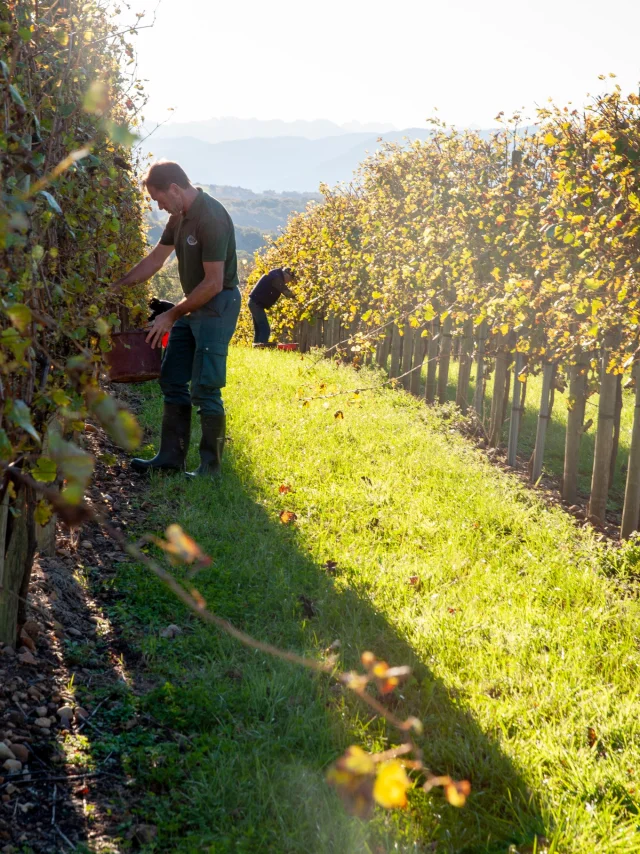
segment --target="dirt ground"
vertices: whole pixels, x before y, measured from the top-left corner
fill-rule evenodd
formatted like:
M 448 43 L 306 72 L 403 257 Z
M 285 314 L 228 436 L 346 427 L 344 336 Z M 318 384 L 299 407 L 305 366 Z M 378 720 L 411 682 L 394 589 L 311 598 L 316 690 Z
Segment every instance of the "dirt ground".
M 121 766 L 117 749 L 107 753 L 107 746 L 135 727 L 143 726 L 153 734 L 154 720 L 126 719 L 130 703 L 122 698 L 143 693 L 151 687 L 145 676 L 143 659 L 104 612 L 122 594 L 109 589 L 118 562 L 130 559 L 93 523 L 73 532 L 58 526 L 54 555 L 37 557 L 31 580 L 29 618 L 22 631 L 20 647 L 0 646 L 0 852 L 113 851 L 134 850 L 154 841 L 155 827 L 140 823 L 134 811 L 142 793 Z M 127 460 L 102 431 L 89 425 L 83 441 L 99 460 L 87 499 L 124 532 L 145 526 L 145 506 L 141 496 L 143 481 L 129 470 Z

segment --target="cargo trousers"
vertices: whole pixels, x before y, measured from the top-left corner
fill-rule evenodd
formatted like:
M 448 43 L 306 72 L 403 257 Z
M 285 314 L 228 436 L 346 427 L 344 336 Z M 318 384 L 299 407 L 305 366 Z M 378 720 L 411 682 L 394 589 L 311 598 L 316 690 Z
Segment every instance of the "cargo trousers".
M 224 289 L 202 308 L 182 317 L 172 326 L 161 370 L 160 383 L 165 403 L 197 406 L 200 415 L 223 415 L 224 411 L 221 390 L 226 384 L 226 367 L 229 344 L 236 328 L 241 304 L 240 290 L 236 287 L 231 289 Z

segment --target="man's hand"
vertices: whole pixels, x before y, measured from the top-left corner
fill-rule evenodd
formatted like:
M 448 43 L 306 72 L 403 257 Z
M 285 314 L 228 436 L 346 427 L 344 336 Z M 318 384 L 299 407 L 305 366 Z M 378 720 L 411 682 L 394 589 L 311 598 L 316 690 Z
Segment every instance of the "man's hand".
M 153 322 L 151 326 L 148 334 L 145 339 L 147 343 L 150 343 L 152 348 L 161 346 L 162 339 L 165 333 L 169 332 L 178 318 L 174 308 L 168 311 L 158 315 Z

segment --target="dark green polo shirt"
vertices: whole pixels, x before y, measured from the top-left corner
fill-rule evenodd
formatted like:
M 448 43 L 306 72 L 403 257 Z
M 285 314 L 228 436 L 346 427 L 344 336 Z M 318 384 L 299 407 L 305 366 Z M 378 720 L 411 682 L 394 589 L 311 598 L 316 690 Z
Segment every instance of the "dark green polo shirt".
M 204 280 L 203 262 L 224 262 L 223 288 L 232 288 L 238 285 L 236 246 L 234 226 L 230 216 L 221 203 L 198 188 L 198 195 L 185 214 L 174 215 L 170 217 L 160 240 L 161 245 L 174 246 L 178 262 L 180 280 L 185 295 L 189 294 Z

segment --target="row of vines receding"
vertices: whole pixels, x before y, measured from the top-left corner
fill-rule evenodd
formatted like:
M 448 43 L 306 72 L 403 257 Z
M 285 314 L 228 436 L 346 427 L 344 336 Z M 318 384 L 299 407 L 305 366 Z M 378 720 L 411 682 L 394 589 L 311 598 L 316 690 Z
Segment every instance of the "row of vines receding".
M 36 481 L 61 486 L 68 506 L 78 505 L 93 468 L 93 460 L 75 440 L 91 412 L 125 448 L 135 446 L 139 437 L 135 420 L 100 389 L 98 379 L 112 330 L 141 311 L 141 291 L 129 291 L 126 304 L 114 302 L 110 285 L 141 256 L 145 246 L 140 191 L 132 171 L 129 127 L 135 124 L 144 99 L 129 38 L 137 24 L 122 25 L 117 11 L 96 0 L 0 0 L 0 462 L 3 468 L 0 501 L 0 640 L 13 643 L 17 620 L 22 619 L 37 529 L 50 521 L 52 506 L 10 475 L 16 469 Z
M 435 121 L 428 141 L 386 146 L 362 165 L 353 184 L 323 189 L 324 202 L 291 219 L 287 229 L 258 261 L 254 276 L 277 264 L 289 264 L 298 272 L 301 299 L 278 304 L 277 333 L 304 337 L 303 345 L 336 345 L 345 338 L 351 358 L 382 365 L 414 392 L 426 358 L 426 402 L 443 401 L 452 349 L 460 357 L 457 402 L 466 411 L 472 370 L 477 378 L 473 405 L 480 415 L 489 372 L 493 373 L 494 391 L 486 438 L 494 446 L 502 442 L 504 421 L 509 421 L 509 461 L 514 464 L 523 389 L 529 376 L 543 374 L 538 434 L 531 472 L 532 481 L 541 477 L 545 430 L 554 389 L 568 387 L 568 420 L 563 495 L 572 504 L 577 498 L 577 451 L 584 428 L 585 399 L 599 391 L 600 401 L 589 511 L 592 521 L 603 523 L 619 435 L 621 383 L 625 373 L 635 382 L 640 326 L 640 99 L 634 93 L 624 97 L 617 84 L 611 93 L 595 98 L 584 111 L 553 106 L 538 111 L 538 124 L 524 128 L 518 115 L 490 136 L 456 129 Z M 632 436 L 622 533 L 625 537 L 638 530 L 640 513 L 640 421 Z

